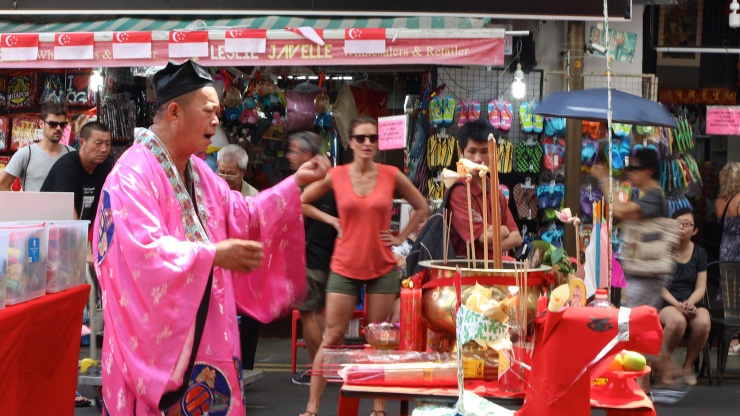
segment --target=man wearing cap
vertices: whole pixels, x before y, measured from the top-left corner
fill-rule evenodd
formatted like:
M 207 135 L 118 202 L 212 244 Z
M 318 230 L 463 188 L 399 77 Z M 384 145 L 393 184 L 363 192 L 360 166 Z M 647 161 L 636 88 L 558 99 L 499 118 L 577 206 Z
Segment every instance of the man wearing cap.
M 293 176 L 256 196 L 247 198 L 234 191 L 194 154 L 206 150 L 218 124 L 219 100 L 208 71 L 190 60 L 180 65 L 170 64 L 154 76 L 157 95 L 154 123 L 150 129 L 136 129 L 134 145 L 122 155 L 104 185 L 95 225 L 94 260 L 101 287 L 105 326 L 102 360 L 104 415 L 179 415 L 183 414 L 244 415 L 240 385 L 241 362 L 236 316 L 239 311 L 266 323 L 282 314 L 305 292 L 305 253 L 299 188 L 324 177 L 330 164 L 319 156 L 302 165 Z

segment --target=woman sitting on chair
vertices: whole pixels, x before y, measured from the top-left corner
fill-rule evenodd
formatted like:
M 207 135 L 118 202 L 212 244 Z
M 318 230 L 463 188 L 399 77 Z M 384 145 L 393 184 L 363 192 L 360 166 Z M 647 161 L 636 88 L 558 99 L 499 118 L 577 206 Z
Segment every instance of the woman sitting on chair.
M 686 383 L 691 386 L 696 385 L 697 381 L 693 369 L 693 365 L 707 341 L 711 325 L 709 311 L 703 303 L 707 285 L 707 254 L 705 249 L 693 243 L 691 239 L 697 232 L 694 214 L 690 209 L 680 209 L 672 217 L 678 221 L 680 230 L 680 241 L 676 256 L 677 265 L 673 280 L 667 289 L 663 289 L 662 296 L 664 303 L 659 315 L 664 328 L 661 364 L 659 367 L 660 379 L 663 384 L 672 384 L 677 374 L 683 375 Z M 687 327 L 689 330 L 686 358 L 683 364 L 683 372 L 676 372 L 671 360 L 673 351 L 684 336 Z

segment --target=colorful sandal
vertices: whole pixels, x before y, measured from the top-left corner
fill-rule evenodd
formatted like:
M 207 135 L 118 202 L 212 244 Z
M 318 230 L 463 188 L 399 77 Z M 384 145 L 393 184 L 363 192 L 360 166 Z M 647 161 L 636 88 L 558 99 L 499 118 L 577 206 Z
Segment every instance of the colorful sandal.
M 501 138 L 498 142 L 497 148 L 498 154 L 498 166 L 497 166 L 499 173 L 511 173 L 513 166 L 513 161 L 514 147 L 511 141 Z
M 533 132 L 538 134 L 543 132 L 544 125 L 544 117 L 541 115 L 536 114 L 532 114 L 532 111 L 537 108 L 537 103 L 531 103 L 530 106 L 530 113 L 533 120 Z
M 463 100 L 461 100 L 457 105 L 457 124 L 458 128 L 463 126 L 468 120 L 468 107 L 467 103 Z
M 521 130 L 524 133 L 529 133 L 533 132 L 533 122 L 530 111 L 530 106 L 528 102 L 525 101 L 521 103 L 519 110 L 519 114 Z
M 471 100 L 468 104 L 468 116 L 467 120 L 470 122 L 474 121 L 479 119 L 481 114 L 481 106 L 479 102 L 475 100 Z
M 489 102 L 488 107 L 488 117 L 489 121 L 494 128 L 499 129 L 501 128 L 501 112 L 498 100 L 494 99 Z
M 443 101 L 443 123 L 447 126 L 451 126 L 453 121 L 455 111 L 455 107 L 456 101 L 452 96 L 447 96 Z
M 511 128 L 513 117 L 513 108 L 510 102 L 505 100 L 499 103 L 499 105 L 501 112 L 501 124 L 500 129 L 504 132 L 508 132 Z

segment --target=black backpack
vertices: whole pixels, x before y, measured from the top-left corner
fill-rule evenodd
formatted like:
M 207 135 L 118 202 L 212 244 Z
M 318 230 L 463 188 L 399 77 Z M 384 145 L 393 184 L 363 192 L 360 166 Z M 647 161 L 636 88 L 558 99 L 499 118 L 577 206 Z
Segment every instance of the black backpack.
M 442 204 L 428 219 L 424 226 L 417 237 L 416 241 L 412 245 L 411 250 L 406 260 L 407 268 L 407 276 L 412 276 L 425 268 L 419 266 L 419 262 L 429 260 L 441 260 L 445 258 L 445 249 L 447 253 L 446 259 L 456 259 L 456 255 L 453 247 L 449 240 L 446 248 L 444 245 L 444 224 L 445 220 L 443 216 L 444 209 L 448 206 L 448 202 L 452 189 L 461 183 L 457 182 L 446 191 Z

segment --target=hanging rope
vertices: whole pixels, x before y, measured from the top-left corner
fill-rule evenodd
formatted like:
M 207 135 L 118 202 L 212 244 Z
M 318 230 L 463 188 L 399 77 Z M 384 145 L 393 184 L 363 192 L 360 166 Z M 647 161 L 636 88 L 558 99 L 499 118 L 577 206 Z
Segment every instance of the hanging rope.
M 612 247 L 613 217 L 613 176 L 611 167 L 613 155 L 612 148 L 612 105 L 611 66 L 610 49 L 609 30 L 608 9 L 607 0 L 603 0 L 604 22 L 604 28 L 606 52 L 607 76 L 607 98 L 608 102 L 607 111 L 608 151 L 609 180 L 608 195 L 608 221 L 607 225 L 609 230 L 607 249 L 607 288 L 611 294 L 612 263 Z M 600 239 L 600 235 L 596 237 Z

